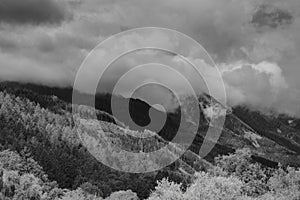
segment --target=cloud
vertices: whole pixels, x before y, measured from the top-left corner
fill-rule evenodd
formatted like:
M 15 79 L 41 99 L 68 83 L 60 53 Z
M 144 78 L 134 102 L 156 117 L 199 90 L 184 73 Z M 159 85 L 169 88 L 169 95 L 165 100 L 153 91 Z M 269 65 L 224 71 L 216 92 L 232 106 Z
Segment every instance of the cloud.
M 252 20 L 251 22 L 259 27 L 264 27 L 277 28 L 281 26 L 292 24 L 293 20 L 293 16 L 292 15 L 288 10 L 282 9 L 279 8 L 271 4 L 263 4 L 259 5 L 256 11 L 253 15 Z
M 85 57 L 99 42 L 112 35 L 131 28 L 150 26 L 156 26 L 174 29 L 183 32 L 198 41 L 211 55 L 221 69 L 227 91 L 230 105 L 246 105 L 259 110 L 274 110 L 278 112 L 299 115 L 300 82 L 299 76 L 300 50 L 300 0 L 294 0 L 281 1 L 277 0 L 176 0 L 64 0 L 0 0 L 0 79 L 5 80 L 18 80 L 63 86 L 68 86 L 72 85 L 77 71 Z M 112 70 L 106 81 L 108 85 L 135 64 L 148 61 L 137 56 L 124 61 L 115 67 L 123 70 Z M 174 66 L 193 81 L 197 77 L 192 77 L 191 72 L 181 68 L 175 57 L 170 56 L 154 57 L 161 61 Z M 216 71 L 212 68 L 201 68 L 209 82 L 213 83 Z M 125 41 L 123 45 L 129 45 L 145 38 L 135 35 Z M 195 53 L 190 52 L 184 56 L 197 61 L 201 67 L 202 60 Z M 168 38 L 157 35 L 148 42 L 168 42 Z M 92 70 L 87 75 L 87 82 L 93 79 L 94 74 Z M 169 74 L 162 74 L 176 85 L 176 78 L 168 77 Z M 109 51 L 102 54 L 109 55 Z
M 223 70 L 223 78 L 225 82 L 228 96 L 231 106 L 242 105 L 247 105 L 253 108 L 262 109 L 269 109 L 271 110 L 278 109 L 278 101 L 282 96 L 286 89 L 288 89 L 288 84 L 283 76 L 281 68 L 277 64 L 273 63 L 266 62 L 262 62 L 257 64 L 241 63 L 237 63 L 229 65 L 225 65 L 221 67 Z
M 38 24 L 43 23 L 57 23 L 61 21 L 65 18 L 66 14 L 64 9 L 63 4 L 56 0 L 0 0 L 0 19 L 2 22 L 19 23 L 19 24 L 26 23 Z
M 0 67 L 1 72 L 0 79 L 4 80 L 15 81 L 17 80 L 21 82 L 28 82 L 28 80 L 31 80 L 30 82 L 53 86 L 56 85 L 64 86 L 70 81 L 66 75 L 63 68 L 58 68 L 54 70 L 54 66 L 45 68 L 46 67 L 39 67 L 43 64 L 37 61 L 35 62 L 32 61 L 31 58 L 25 57 L 20 56 L 16 57 L 12 55 L 8 55 L 0 54 L 0 66 L 11 66 L 8 68 Z M 32 79 L 32 74 L 36 76 Z

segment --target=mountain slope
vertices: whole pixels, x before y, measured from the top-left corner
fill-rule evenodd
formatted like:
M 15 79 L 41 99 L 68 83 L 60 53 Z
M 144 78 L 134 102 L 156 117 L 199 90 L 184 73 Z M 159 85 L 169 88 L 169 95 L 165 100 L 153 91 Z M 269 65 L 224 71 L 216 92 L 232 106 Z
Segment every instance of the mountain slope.
M 251 149 L 255 160 L 270 166 L 276 166 L 278 162 L 289 165 L 300 166 L 299 151 L 299 131 L 294 127 L 288 125 L 283 122 L 285 118 L 281 117 L 270 117 L 258 112 L 251 111 L 248 109 L 241 109 L 241 107 L 230 109 L 226 113 L 226 118 L 224 127 L 218 127 L 223 130 L 221 136 L 211 152 L 204 158 L 212 162 L 217 155 L 231 153 L 238 149 L 246 147 Z M 10 90 L 14 93 L 20 94 L 19 90 L 25 89 L 34 93 L 39 98 L 30 98 L 39 103 L 44 104 L 50 108 L 60 105 L 53 103 L 51 98 L 44 103 L 44 98 L 40 99 L 41 96 L 49 98 L 49 95 L 54 95 L 65 101 L 70 101 L 72 96 L 72 88 L 53 88 L 28 84 L 25 85 L 16 83 L 6 83 L 0 84 L 0 88 Z M 220 109 L 215 118 L 222 112 L 222 106 L 216 101 L 208 95 L 203 95 L 199 97 L 200 118 L 198 132 L 190 148 L 191 152 L 198 153 L 202 144 L 211 120 L 211 115 L 208 111 Z M 149 124 L 150 119 L 148 114 L 151 107 L 145 102 L 135 99 L 130 99 L 130 113 L 134 121 L 141 125 Z M 181 114 L 185 114 L 178 111 L 173 113 L 168 113 L 166 122 L 162 130 L 157 134 L 165 140 L 170 141 L 176 135 Z M 110 95 L 96 95 L 96 108 L 104 112 L 97 116 L 108 116 L 100 120 L 112 122 L 116 124 L 116 120 L 111 116 L 110 101 Z M 198 123 L 190 121 L 186 123 L 186 134 L 189 134 L 190 127 Z M 66 103 L 62 103 L 61 110 L 70 110 L 70 104 Z M 122 104 L 129 101 L 119 96 L 120 108 L 122 111 Z M 184 112 L 189 109 L 189 103 L 186 99 L 184 107 Z M 157 115 L 161 115 L 160 111 L 154 109 Z M 128 125 L 126 121 L 118 125 Z M 83 98 L 86 95 L 82 94 Z M 294 119 L 295 123 L 298 120 Z
M 138 194 L 140 198 L 146 198 L 154 188 L 156 181 L 168 176 L 170 180 L 188 184 L 191 176 L 194 172 L 200 168 L 210 167 L 211 165 L 194 154 L 185 154 L 184 158 L 165 168 L 155 172 L 144 174 L 130 174 L 117 171 L 109 168 L 98 161 L 87 150 L 78 137 L 73 116 L 68 110 L 70 106 L 68 103 L 55 99 L 61 103 L 61 107 L 50 107 L 53 111 L 44 108 L 28 99 L 35 97 L 44 105 L 48 105 L 48 101 L 53 101 L 50 96 L 38 94 L 32 91 L 28 90 L 22 93 L 24 95 L 16 96 L 9 90 L 0 93 L 0 148 L 20 152 L 25 148 L 29 149 L 32 153 L 33 158 L 40 164 L 48 175 L 50 180 L 54 180 L 58 182 L 59 186 L 63 188 L 76 188 L 87 182 L 97 186 L 102 191 L 105 197 L 115 191 L 130 189 Z M 92 123 L 107 131 L 102 133 L 104 137 L 109 135 L 113 136 L 114 141 L 124 142 L 124 148 L 132 148 L 136 151 L 142 150 L 134 146 L 136 140 L 128 135 L 135 132 L 126 130 L 109 114 L 102 111 L 97 111 L 99 120 L 95 121 L 83 121 L 83 124 Z M 151 140 L 153 143 L 145 143 L 145 147 L 142 151 L 153 151 L 150 149 L 165 145 L 166 141 L 158 136 Z M 91 132 L 91 126 L 85 132 Z

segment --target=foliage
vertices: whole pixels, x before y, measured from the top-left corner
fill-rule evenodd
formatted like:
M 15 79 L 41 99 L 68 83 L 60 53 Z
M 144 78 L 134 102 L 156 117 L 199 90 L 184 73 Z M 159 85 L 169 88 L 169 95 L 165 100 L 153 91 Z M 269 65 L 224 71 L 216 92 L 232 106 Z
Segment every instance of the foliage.
M 248 149 L 241 149 L 237 150 L 235 154 L 232 154 L 218 157 L 215 159 L 215 163 L 218 168 L 220 168 L 228 175 L 237 177 L 244 183 L 242 187 L 243 192 L 250 196 L 254 196 L 261 195 L 267 192 L 269 188 L 268 187 L 267 182 L 270 175 L 273 171 L 272 169 L 263 167 L 260 163 L 253 163 L 251 159 L 251 151 Z
M 242 149 L 233 154 L 216 158 L 216 166 L 212 171 L 198 173 L 193 183 L 184 191 L 181 186 L 181 185 L 164 179 L 160 181 L 155 189 L 150 196 L 148 200 L 213 200 L 217 199 L 234 200 L 296 200 L 300 199 L 300 170 L 289 167 L 284 170 L 280 165 L 278 169 L 272 169 L 266 168 L 256 163 L 252 163 L 250 153 L 248 149 Z
M 180 184 L 176 184 L 169 181 L 165 179 L 163 181 L 159 182 L 157 187 L 155 191 L 150 196 L 149 200 L 189 200 L 213 200 L 217 199 L 228 200 L 235 199 L 240 196 L 241 196 L 241 192 L 242 182 L 236 178 L 232 177 L 213 176 L 203 172 L 198 174 L 196 179 L 194 183 L 184 192 L 183 191 Z
M 42 181 L 42 180 L 32 174 L 25 174 L 21 175 L 18 171 L 9 171 L 5 169 L 1 169 L 2 176 L 1 179 L 1 195 L 3 199 L 12 200 L 51 200 L 58 196 L 62 194 L 63 190 L 56 187 L 58 185 L 51 183 Z
M 184 176 L 178 169 L 177 163 L 155 173 L 141 174 L 131 174 L 115 171 L 103 165 L 93 158 L 81 144 L 74 126 L 74 122 L 71 114 L 68 110 L 71 106 L 55 98 L 44 97 L 34 95 L 27 99 L 32 93 L 20 90 L 17 97 L 6 92 L 0 92 L 0 200 L 7 200 L 119 200 L 135 200 L 139 199 L 160 200 L 212 200 L 216 199 L 235 200 L 295 200 L 300 199 L 300 169 L 279 167 L 275 169 L 269 168 L 255 162 L 251 158 L 252 154 L 249 149 L 238 150 L 232 154 L 220 156 L 215 159 L 215 166 L 210 171 L 197 173 L 195 178 Z M 124 149 L 139 147 L 151 151 L 163 143 L 156 141 L 148 139 L 146 145 L 141 145 L 138 141 L 120 134 L 115 134 L 116 138 L 121 138 Z M 41 106 L 29 100 L 36 99 L 41 102 Z
M 181 184 L 177 184 L 173 182 L 169 182 L 169 180 L 167 179 L 163 179 L 162 181 L 158 182 L 158 186 L 154 188 L 156 189 L 155 190 L 151 195 L 149 199 L 150 200 L 177 200 L 182 199 L 185 197 L 181 188 Z
M 91 188 L 82 188 L 87 192 L 105 197 L 109 196 L 111 193 L 122 190 L 131 190 L 137 193 L 141 199 L 149 196 L 150 192 L 154 187 L 157 180 L 163 178 L 162 174 L 173 174 L 174 180 L 178 181 L 185 182 L 186 177 L 179 173 L 163 173 L 167 170 L 174 171 L 171 167 L 158 172 L 145 174 L 128 174 L 113 170 L 99 162 L 87 152 L 86 148 L 82 146 L 77 134 L 72 114 L 66 110 L 57 112 L 50 111 L 31 101 L 23 97 L 29 95 L 25 94 L 20 98 L 6 92 L 0 92 L 0 145 L 1 149 L 9 149 L 20 154 L 20 155 L 4 152 L 0 154 L 0 161 L 8 170 L 17 170 L 20 174 L 31 173 L 42 180 L 47 179 L 56 181 L 61 188 L 74 189 L 80 187 L 87 182 L 94 186 Z M 133 144 L 131 139 L 127 139 L 127 147 Z M 147 145 L 152 147 L 148 141 Z M 37 167 L 37 163 L 42 167 Z M 22 168 L 19 167 L 21 162 Z
M 70 191 L 67 192 L 63 195 L 64 196 L 56 200 L 102 200 L 102 198 L 101 197 L 97 197 L 97 196 L 86 193 L 81 189 L 76 189 L 78 190 Z

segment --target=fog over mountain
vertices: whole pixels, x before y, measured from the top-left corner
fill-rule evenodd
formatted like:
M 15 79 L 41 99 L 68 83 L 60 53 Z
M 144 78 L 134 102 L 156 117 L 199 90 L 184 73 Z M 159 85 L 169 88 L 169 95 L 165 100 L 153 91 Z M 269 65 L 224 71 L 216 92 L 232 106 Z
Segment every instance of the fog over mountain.
M 150 26 L 164 27 L 180 31 L 190 36 L 202 44 L 218 65 L 223 77 L 230 106 L 247 105 L 252 108 L 264 111 L 274 111 L 299 116 L 300 82 L 299 76 L 300 50 L 300 0 L 294 0 L 212 0 L 153 0 L 149 1 L 145 0 L 0 0 L 0 80 L 6 80 L 36 83 L 53 86 L 72 86 L 78 69 L 86 56 L 100 42 L 112 35 L 131 28 Z M 202 70 L 209 83 L 214 83 L 215 68 L 209 67 Z M 105 77 L 107 87 L 119 74 L 120 70 L 111 70 L 110 75 Z M 150 42 L 164 42 L 165 38 L 160 34 L 149 38 Z M 123 45 L 130 45 L 130 42 L 137 42 L 145 38 L 134 35 Z M 201 59 L 191 53 L 185 57 L 195 60 L 201 66 Z M 179 71 L 185 67 L 180 67 L 184 63 L 177 62 Z M 176 63 L 176 55 L 174 55 L 170 62 Z M 168 74 L 162 74 L 165 79 L 169 79 Z M 91 81 L 88 76 L 86 85 Z M 160 60 L 164 57 L 155 57 Z

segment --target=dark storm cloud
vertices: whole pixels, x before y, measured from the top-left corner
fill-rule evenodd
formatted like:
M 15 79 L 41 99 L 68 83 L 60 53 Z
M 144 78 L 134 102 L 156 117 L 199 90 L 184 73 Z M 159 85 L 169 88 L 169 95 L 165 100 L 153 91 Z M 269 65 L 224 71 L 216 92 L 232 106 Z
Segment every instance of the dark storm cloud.
M 59 22 L 64 19 L 65 15 L 65 11 L 62 5 L 58 1 L 54 0 L 0 0 L 0 21 L 12 23 L 29 23 L 33 24 L 48 23 L 55 23 Z
M 280 26 L 292 24 L 293 20 L 293 17 L 291 13 L 287 10 L 281 9 L 269 4 L 263 4 L 259 6 L 257 10 L 254 14 L 251 22 L 259 27 L 267 27 L 276 28 Z

